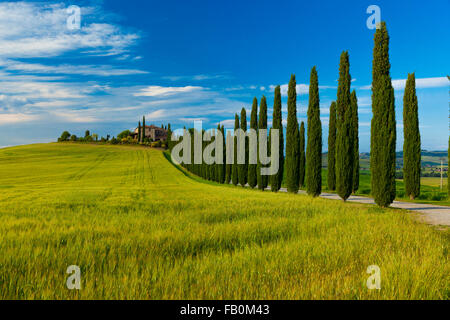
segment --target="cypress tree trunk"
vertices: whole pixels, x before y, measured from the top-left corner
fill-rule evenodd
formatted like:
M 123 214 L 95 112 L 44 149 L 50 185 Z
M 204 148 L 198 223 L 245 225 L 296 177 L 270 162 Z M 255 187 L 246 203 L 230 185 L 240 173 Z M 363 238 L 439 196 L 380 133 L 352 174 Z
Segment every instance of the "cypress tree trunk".
M 291 75 L 291 77 L 288 88 L 288 116 L 287 120 L 286 143 L 286 183 L 288 192 L 297 193 L 299 189 L 299 142 L 298 144 L 299 136 L 299 132 L 297 115 L 296 104 L 296 84 L 295 75 Z
M 238 170 L 237 157 L 237 147 L 238 149 L 237 143 L 236 130 L 239 129 L 239 118 L 238 114 L 235 114 L 235 123 L 234 128 L 235 132 L 233 137 L 234 143 L 234 159 L 232 167 L 232 183 L 236 186 L 239 182 Z
M 336 140 L 336 133 L 337 135 L 336 126 L 336 104 L 334 101 L 331 103 L 330 110 L 329 128 L 328 143 L 328 168 L 327 183 L 329 191 L 334 191 L 336 188 L 336 181 L 335 162 Z
M 351 94 L 351 99 L 352 119 L 353 141 L 354 152 L 353 169 L 353 176 L 352 181 L 353 185 L 352 192 L 355 193 L 359 188 L 359 173 L 360 169 L 359 156 L 359 125 L 358 112 L 358 108 L 357 97 L 354 89 Z
M 307 114 L 307 138 L 306 161 L 306 185 L 307 193 L 315 197 L 320 195 L 322 181 L 321 177 L 322 161 L 322 129 L 320 117 L 320 105 L 318 83 L 318 77 L 316 67 L 313 67 L 311 72 L 309 90 L 309 102 Z
M 239 182 L 244 188 L 247 183 L 248 179 L 248 141 L 246 137 L 245 140 L 245 164 L 240 164 L 238 165 L 239 173 Z M 242 108 L 241 112 L 240 125 L 240 129 L 244 132 L 248 131 L 247 130 L 247 125 L 246 112 L 245 108 Z
M 418 102 L 416 94 L 415 81 L 415 74 L 408 74 L 408 77 L 405 88 L 403 102 L 403 127 L 404 133 L 403 156 L 403 175 L 405 187 L 405 194 L 413 200 L 420 195 L 420 184 L 421 162 L 421 146 L 418 113 Z
M 257 133 L 258 125 L 258 121 L 257 117 L 258 113 L 258 103 L 256 97 L 253 99 L 253 103 L 251 113 L 250 124 L 250 128 L 256 131 Z M 257 184 L 257 164 L 248 164 L 248 183 L 251 188 L 254 188 Z
M 352 114 L 350 94 L 350 88 L 351 78 L 349 72 L 349 59 L 348 52 L 345 51 L 341 53 L 340 61 L 338 87 L 336 107 L 337 107 L 337 126 L 336 149 L 336 187 L 338 195 L 345 201 L 351 194 L 353 187 L 353 173 L 354 151 L 353 141 L 352 118 Z
M 371 156 L 370 160 L 371 174 L 372 194 L 376 203 L 382 207 L 386 207 L 390 205 L 395 198 L 396 193 L 395 176 L 395 168 L 396 128 L 394 94 L 394 90 L 392 86 L 390 74 L 389 49 L 389 37 L 387 31 L 385 22 L 381 22 L 381 28 L 376 30 L 374 38 L 373 63 L 372 102 L 372 109 L 373 115 L 371 123 Z
M 261 130 L 267 130 L 267 106 L 266 97 L 262 96 L 260 104 L 260 111 L 258 125 L 258 129 Z M 266 175 L 261 175 L 261 168 L 266 167 L 268 167 L 266 165 L 262 165 L 260 161 L 259 152 L 260 144 L 258 140 L 258 156 L 257 177 L 257 183 L 259 190 L 263 190 L 267 187 L 268 183 L 268 176 Z M 268 145 L 266 145 L 266 148 L 268 148 Z M 259 134 L 258 132 L 258 136 L 259 138 Z
M 303 188 L 305 185 L 306 162 L 305 147 L 305 126 L 303 121 L 302 121 L 300 126 L 299 139 L 299 148 L 300 152 L 299 161 L 299 186 Z
M 279 168 L 278 172 L 271 176 L 270 177 L 271 191 L 276 192 L 281 188 L 282 181 L 283 177 L 284 165 L 284 141 L 282 119 L 282 107 L 281 98 L 280 85 L 275 88 L 273 113 L 272 128 L 279 130 L 279 150 L 270 150 L 272 154 L 272 152 L 279 152 Z M 271 133 L 270 138 L 271 140 Z

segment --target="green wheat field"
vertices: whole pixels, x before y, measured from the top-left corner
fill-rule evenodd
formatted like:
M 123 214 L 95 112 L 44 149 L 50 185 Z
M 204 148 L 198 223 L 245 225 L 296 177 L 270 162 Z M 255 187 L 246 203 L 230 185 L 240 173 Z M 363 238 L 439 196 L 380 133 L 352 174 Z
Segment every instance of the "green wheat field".
M 24 146 L 0 149 L 0 299 L 450 299 L 449 233 L 420 223 L 404 211 L 282 193 L 273 193 L 203 182 L 172 165 L 160 150 L 128 146 L 107 146 L 62 143 Z M 67 269 L 71 264 L 81 267 L 81 290 L 70 290 L 66 288 Z M 369 290 L 366 285 L 369 265 L 378 265 L 381 270 L 381 290 Z

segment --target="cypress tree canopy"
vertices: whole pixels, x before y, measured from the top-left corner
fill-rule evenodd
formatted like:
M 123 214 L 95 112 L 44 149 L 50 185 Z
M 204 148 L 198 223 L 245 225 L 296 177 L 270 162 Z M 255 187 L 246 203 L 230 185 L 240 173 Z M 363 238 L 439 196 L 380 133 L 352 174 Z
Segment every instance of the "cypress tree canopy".
M 414 199 L 420 195 L 420 183 L 421 161 L 421 145 L 419 128 L 418 107 L 418 102 L 416 94 L 415 81 L 415 74 L 413 73 L 408 75 L 404 93 L 403 104 L 403 129 L 404 133 L 403 156 L 403 173 L 406 195 L 410 197 L 410 199 Z
M 272 129 L 278 129 L 279 133 L 279 151 L 278 149 L 279 157 L 279 171 L 270 177 L 271 191 L 276 192 L 280 189 L 283 177 L 284 167 L 284 137 L 282 121 L 282 106 L 281 97 L 280 86 L 275 87 L 274 100 L 273 112 Z M 278 151 L 276 150 L 271 150 L 271 153 Z
M 262 96 L 260 104 L 260 111 L 258 123 L 258 130 L 267 129 L 267 106 L 266 97 Z M 259 190 L 263 190 L 267 187 L 268 183 L 268 176 L 266 175 L 261 175 L 261 168 L 267 166 L 263 166 L 260 161 L 259 152 L 259 144 L 261 143 L 258 143 L 258 156 L 257 177 L 257 182 Z M 259 138 L 259 134 L 258 132 L 258 136 Z
M 321 177 L 322 161 L 322 129 L 320 117 L 320 106 L 318 82 L 318 77 L 316 67 L 313 67 L 311 71 L 309 90 L 309 102 L 307 114 L 307 138 L 306 161 L 306 185 L 307 193 L 315 197 L 320 195 L 322 181 Z
M 328 166 L 327 181 L 328 189 L 332 191 L 336 189 L 336 181 L 335 162 L 336 140 L 336 104 L 333 100 L 330 107 L 329 129 L 328 142 Z
M 336 159 L 336 189 L 339 196 L 345 201 L 351 194 L 353 187 L 353 174 L 354 152 L 352 121 L 352 115 L 350 93 L 350 88 L 351 78 L 349 72 L 349 59 L 348 52 L 344 51 L 341 55 L 340 60 L 338 87 L 336 106 L 337 108 L 337 114 Z
M 395 198 L 396 193 L 395 176 L 395 166 L 396 128 L 394 94 L 394 90 L 392 86 L 390 74 L 389 49 L 389 36 L 387 31 L 385 22 L 382 22 L 380 28 L 376 30 L 374 38 L 373 63 L 372 76 L 373 74 L 372 89 L 372 109 L 373 115 L 371 123 L 371 155 L 370 162 L 371 174 L 372 194 L 376 203 L 380 206 L 385 207 L 389 206 Z
M 258 125 L 258 121 L 257 117 L 258 113 L 258 102 L 256 96 L 253 100 L 250 122 L 250 128 L 256 131 L 257 133 Z M 254 188 L 257 184 L 257 164 L 248 164 L 248 183 L 251 188 Z
M 288 87 L 288 112 L 286 136 L 286 182 L 288 192 L 297 193 L 299 188 L 299 132 L 297 115 L 296 102 L 297 95 L 296 92 L 296 82 L 295 75 L 291 75 Z

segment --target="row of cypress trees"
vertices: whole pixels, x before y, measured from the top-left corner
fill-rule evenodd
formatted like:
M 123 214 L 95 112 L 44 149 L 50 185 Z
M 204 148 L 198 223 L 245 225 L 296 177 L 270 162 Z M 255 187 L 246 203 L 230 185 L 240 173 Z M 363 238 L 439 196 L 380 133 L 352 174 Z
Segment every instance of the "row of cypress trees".
M 234 139 L 234 164 L 214 166 L 208 171 L 197 170 L 203 177 L 223 183 L 230 183 L 259 188 L 263 191 L 269 184 L 274 192 L 280 190 L 285 170 L 287 191 L 296 194 L 299 189 L 305 187 L 308 194 L 314 197 L 320 195 L 322 182 L 322 127 L 320 117 L 319 83 L 316 67 L 312 67 L 310 76 L 309 97 L 307 116 L 307 143 L 305 143 L 305 126 L 303 122 L 299 125 L 297 115 L 297 99 L 295 75 L 291 75 L 288 87 L 286 141 L 286 150 L 284 154 L 284 138 L 282 121 L 280 85 L 275 88 L 272 128 L 269 132 L 269 147 L 272 129 L 279 129 L 279 171 L 270 177 L 260 175 L 261 164 L 248 164 L 248 142 L 245 149 L 246 159 L 245 164 L 237 164 L 237 138 L 228 135 L 227 139 Z M 372 193 L 377 204 L 384 207 L 389 205 L 395 199 L 396 139 L 396 129 L 394 93 L 390 76 L 389 47 L 389 37 L 384 21 L 374 35 L 373 61 L 371 142 L 371 157 L 370 162 Z M 351 83 L 349 55 L 345 50 L 340 57 L 338 88 L 336 102 L 331 102 L 328 141 L 328 190 L 335 190 L 344 201 L 359 189 L 359 161 L 358 104 L 355 90 L 351 91 Z M 404 134 L 404 177 L 406 194 L 413 199 L 420 194 L 420 138 L 418 116 L 418 106 L 415 85 L 415 74 L 409 74 L 405 89 L 403 114 Z M 250 118 L 250 129 L 267 129 L 267 106 L 266 99 L 263 95 L 260 105 L 260 111 L 258 120 L 258 101 L 254 97 Z M 246 109 L 242 108 L 240 116 L 236 113 L 234 129 L 241 129 L 247 131 Z M 225 130 L 219 126 L 217 130 Z

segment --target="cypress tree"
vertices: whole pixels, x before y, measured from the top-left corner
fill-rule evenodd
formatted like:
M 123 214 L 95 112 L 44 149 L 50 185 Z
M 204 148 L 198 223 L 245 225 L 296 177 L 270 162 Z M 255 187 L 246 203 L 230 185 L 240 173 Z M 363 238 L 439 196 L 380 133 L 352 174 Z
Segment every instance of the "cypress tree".
M 142 137 L 141 133 L 142 129 L 141 131 L 141 123 L 139 120 L 138 129 L 138 143 L 142 142 L 141 141 L 141 135 Z
M 359 125 L 358 112 L 358 108 L 357 97 L 354 89 L 351 94 L 351 101 L 352 123 L 353 139 L 352 137 L 353 143 L 354 154 L 353 165 L 353 171 L 352 184 L 353 182 L 352 192 L 355 193 L 359 188 L 359 173 L 360 169 L 359 156 Z
M 270 150 L 272 154 L 274 152 L 279 152 L 279 171 L 270 177 L 271 191 L 276 192 L 281 188 L 283 178 L 284 166 L 284 141 L 282 119 L 282 106 L 281 97 L 280 86 L 275 87 L 272 125 L 272 129 L 277 129 L 279 132 L 279 150 Z M 271 133 L 270 138 L 271 140 Z
M 236 186 L 239 182 L 239 177 L 238 172 L 239 172 L 238 168 L 237 159 L 237 148 L 238 150 L 237 141 L 236 130 L 239 129 L 239 118 L 238 114 L 235 114 L 235 123 L 234 128 L 235 132 L 233 137 L 234 143 L 234 159 L 232 167 L 232 183 Z
M 299 163 L 299 186 L 303 188 L 305 185 L 306 162 L 305 147 L 305 126 L 303 121 L 302 121 L 300 126 L 299 139 L 299 148 L 300 152 Z
M 415 74 L 413 73 L 408 75 L 405 88 L 403 102 L 403 127 L 404 133 L 403 156 L 403 173 L 405 188 L 405 194 L 413 200 L 420 195 L 420 184 L 421 162 L 421 145 L 419 128 L 418 109 L 418 102 L 416 94 L 415 81 Z
M 240 164 L 238 165 L 239 177 L 239 182 L 244 188 L 248 181 L 248 142 L 246 136 L 245 139 L 245 162 L 244 164 Z M 242 108 L 241 112 L 240 125 L 240 130 L 241 128 L 244 133 L 247 131 L 247 125 L 246 112 L 245 108 Z
M 145 116 L 143 116 L 143 128 L 142 137 L 142 141 L 143 143 L 146 137 L 146 133 L 145 126 L 146 128 L 145 121 Z
M 168 150 L 172 151 L 172 143 L 171 139 L 172 133 L 170 122 L 168 125 L 167 136 L 166 146 Z
M 266 97 L 262 96 L 260 104 L 260 111 L 258 123 L 258 129 L 261 130 L 266 130 L 267 128 L 267 106 Z M 257 177 L 257 182 L 259 190 L 263 190 L 267 187 L 268 183 L 268 176 L 266 175 L 261 175 L 261 168 L 266 167 L 260 163 L 259 150 L 260 144 L 258 140 L 258 156 Z M 258 132 L 258 136 L 259 138 L 259 134 Z M 266 147 L 267 149 L 267 144 Z
M 370 162 L 371 174 L 372 194 L 376 203 L 382 207 L 386 207 L 390 205 L 395 198 L 396 192 L 395 178 L 396 160 L 395 147 L 396 149 L 396 124 L 395 115 L 394 92 L 391 81 L 390 73 L 389 50 L 389 36 L 387 31 L 385 22 L 382 22 L 380 28 L 376 30 L 374 38 L 373 63 L 372 102 L 372 109 L 373 115 L 371 123 L 371 155 Z
M 295 75 L 291 75 L 288 87 L 288 112 L 286 136 L 286 183 L 288 192 L 297 193 L 299 188 L 299 132 L 297 115 L 296 104 L 296 82 Z
M 328 142 L 328 169 L 327 182 L 328 188 L 331 192 L 336 189 L 336 180 L 335 163 L 336 141 L 336 133 L 337 135 L 336 126 L 336 104 L 333 100 L 330 107 L 329 129 Z
M 351 78 L 349 72 L 349 60 L 348 51 L 343 51 L 340 58 L 339 75 L 337 97 L 336 108 L 337 106 L 337 114 L 336 159 L 336 190 L 339 196 L 345 201 L 351 194 L 353 187 L 353 172 L 354 152 L 353 141 L 352 118 L 350 91 Z
M 258 104 L 256 96 L 253 100 L 253 101 L 250 120 L 250 128 L 256 131 L 257 133 L 258 127 L 258 121 L 257 117 L 258 113 Z M 257 164 L 250 164 L 249 162 L 248 167 L 248 183 L 251 188 L 254 188 L 257 184 Z
M 218 182 L 222 184 L 225 182 L 225 162 L 226 162 L 225 146 L 224 131 L 224 127 L 219 124 L 218 129 L 218 131 L 220 131 L 222 135 L 221 139 L 222 143 L 222 155 L 223 155 L 222 159 L 222 163 L 217 164 L 218 170 L 217 169 L 218 175 Z
M 224 155 L 225 163 L 225 182 L 223 183 L 228 184 L 232 183 L 231 182 L 232 176 L 232 169 L 233 165 L 230 163 L 226 163 L 226 150 L 225 151 Z M 233 139 L 233 138 L 228 130 L 227 132 L 227 136 L 225 142 L 227 142 L 227 143 Z M 226 145 L 225 148 L 226 149 Z M 233 156 L 234 158 L 234 155 Z
M 321 179 L 322 159 L 322 129 L 320 117 L 320 106 L 318 82 L 318 77 L 316 67 L 313 67 L 311 71 L 309 90 L 309 102 L 307 114 L 307 137 L 306 160 L 306 185 L 307 193 L 315 197 L 320 195 L 321 191 L 322 177 Z

